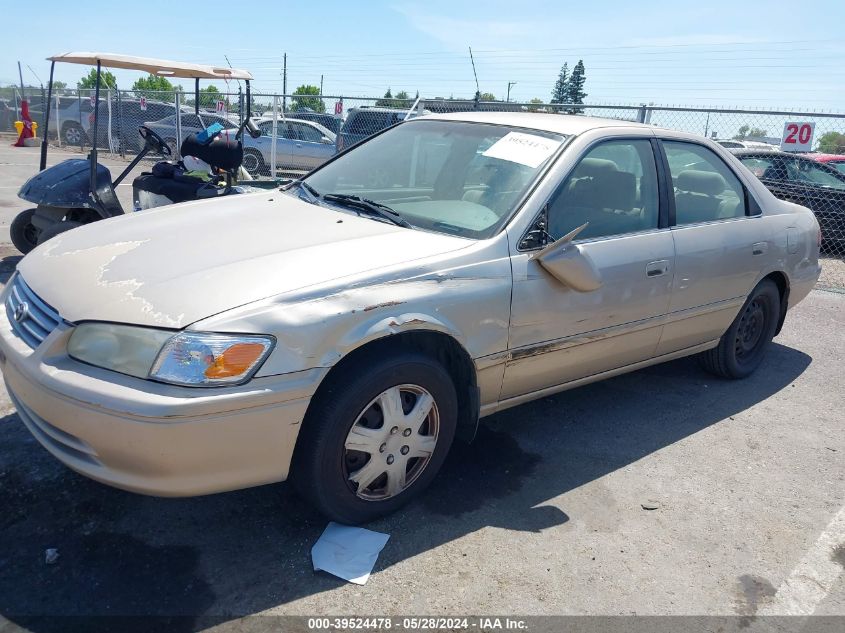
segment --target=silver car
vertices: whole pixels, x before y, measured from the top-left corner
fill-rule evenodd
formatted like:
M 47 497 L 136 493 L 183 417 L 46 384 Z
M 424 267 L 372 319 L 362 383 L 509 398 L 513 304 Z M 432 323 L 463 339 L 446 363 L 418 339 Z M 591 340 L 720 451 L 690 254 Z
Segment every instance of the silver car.
M 276 161 L 277 169 L 286 172 L 302 172 L 309 171 L 325 162 L 336 154 L 335 141 L 335 134 L 323 126 L 313 121 L 285 118 L 276 120 Z M 244 168 L 252 175 L 268 174 L 272 164 L 273 120 L 262 120 L 257 125 L 262 134 L 258 139 L 248 137 L 244 139 Z
M 353 524 L 393 511 L 424 490 L 436 475 L 455 437 L 471 438 L 481 417 L 544 396 L 678 357 L 698 355 L 706 369 L 725 378 L 745 378 L 760 365 L 788 310 L 808 294 L 819 276 L 819 226 L 810 210 L 777 199 L 725 149 L 699 136 L 622 122 L 552 114 L 476 112 L 422 117 L 388 128 L 285 189 L 195 202 L 99 222 L 62 234 L 27 254 L 3 294 L 7 318 L 0 320 L 0 362 L 9 393 L 25 425 L 47 450 L 79 473 L 114 486 L 155 495 L 198 495 L 290 479 L 325 515 Z

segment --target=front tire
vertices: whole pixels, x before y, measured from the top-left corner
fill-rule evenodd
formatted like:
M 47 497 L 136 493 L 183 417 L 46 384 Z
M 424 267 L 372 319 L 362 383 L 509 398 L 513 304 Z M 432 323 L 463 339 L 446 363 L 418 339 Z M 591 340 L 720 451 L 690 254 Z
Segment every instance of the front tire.
M 307 413 L 296 449 L 292 477 L 298 491 L 330 519 L 347 524 L 359 524 L 393 512 L 421 493 L 436 476 L 453 441 L 457 422 L 457 395 L 451 377 L 438 362 L 422 354 L 409 352 L 383 358 L 373 357 L 328 379 Z
M 30 252 L 38 244 L 39 232 L 38 228 L 32 224 L 32 218 L 36 209 L 27 209 L 16 216 L 10 226 L 10 237 L 13 244 L 21 253 L 26 254 Z
M 731 379 L 742 379 L 754 372 L 760 364 L 774 336 L 780 313 L 780 293 L 775 283 L 769 279 L 764 279 L 754 288 L 734 321 L 722 337 L 718 346 L 701 354 L 700 358 L 704 368 L 715 375 Z
M 82 146 L 85 135 L 84 129 L 78 124 L 74 122 L 70 122 L 63 125 L 63 129 L 62 133 L 65 143 L 70 146 Z

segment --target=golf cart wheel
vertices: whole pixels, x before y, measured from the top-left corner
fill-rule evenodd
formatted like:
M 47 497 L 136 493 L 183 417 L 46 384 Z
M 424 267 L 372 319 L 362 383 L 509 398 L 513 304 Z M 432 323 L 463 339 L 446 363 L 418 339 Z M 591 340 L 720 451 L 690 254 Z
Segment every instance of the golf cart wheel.
M 60 234 L 83 225 L 83 223 L 73 220 L 62 220 L 64 221 L 57 222 L 42 230 L 38 236 L 38 245 L 42 244 L 54 237 Z
M 38 244 L 39 230 L 32 223 L 32 218 L 36 209 L 27 209 L 16 216 L 10 226 L 10 234 L 11 240 L 14 245 L 21 253 L 26 254 L 32 250 Z
M 257 176 L 266 173 L 266 169 L 263 157 L 261 153 L 253 149 L 245 149 L 243 158 L 242 165 L 251 176 Z
M 70 122 L 63 125 L 62 135 L 65 143 L 70 146 L 81 146 L 85 137 L 85 133 L 82 127 L 78 123 Z
M 707 371 L 721 377 L 732 379 L 741 379 L 750 375 L 760 364 L 774 336 L 780 312 L 780 293 L 774 282 L 765 278 L 754 288 L 734 321 L 722 337 L 718 346 L 702 353 L 699 358 Z
M 328 517 L 341 523 L 356 524 L 393 512 L 421 493 L 436 476 L 451 446 L 457 423 L 457 399 L 455 387 L 449 374 L 435 359 L 420 353 L 406 352 L 380 357 L 374 354 L 328 378 L 309 408 L 297 443 L 291 477 L 298 491 Z

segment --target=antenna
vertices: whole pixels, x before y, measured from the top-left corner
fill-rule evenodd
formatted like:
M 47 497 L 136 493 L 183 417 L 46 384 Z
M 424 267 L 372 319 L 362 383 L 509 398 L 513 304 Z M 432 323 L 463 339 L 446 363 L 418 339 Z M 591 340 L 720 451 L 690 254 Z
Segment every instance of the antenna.
M 226 59 L 228 66 L 229 64 L 230 69 L 234 68 L 228 58 L 228 56 L 224 54 L 224 58 Z M 241 87 L 240 82 L 240 81 L 236 79 L 239 88 Z
M 472 52 L 471 47 L 469 47 L 469 52 L 470 56 L 475 80 L 477 89 L 476 96 L 477 99 L 480 98 L 480 89 L 479 85 L 475 66 L 474 62 L 474 58 Z

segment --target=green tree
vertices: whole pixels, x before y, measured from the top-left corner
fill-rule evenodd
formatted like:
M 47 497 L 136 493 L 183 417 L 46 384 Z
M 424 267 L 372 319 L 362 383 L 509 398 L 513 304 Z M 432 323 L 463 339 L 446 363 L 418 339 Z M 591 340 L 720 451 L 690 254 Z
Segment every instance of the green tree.
M 496 99 L 495 95 L 489 92 L 484 92 L 479 95 L 479 100 L 484 102 L 491 101 L 496 101 Z
M 584 91 L 584 87 L 586 80 L 585 68 L 582 60 L 579 60 L 573 69 L 567 84 L 566 97 L 566 102 L 570 104 L 584 104 L 583 99 L 588 95 Z M 569 113 L 583 113 L 583 108 L 570 108 Z
M 818 140 L 817 150 L 821 152 L 835 154 L 845 154 L 845 134 L 833 131 L 823 134 Z
M 736 140 L 742 140 L 753 137 L 765 137 L 767 133 L 766 129 L 751 127 L 748 124 L 744 124 L 738 128 L 737 133 L 733 138 Z
M 93 89 L 96 87 L 97 79 L 97 72 L 96 68 L 92 68 L 87 76 L 78 81 L 77 86 L 81 89 Z M 103 69 L 101 72 L 100 81 L 100 88 L 117 88 L 117 83 L 114 74 L 107 70 Z
M 539 106 L 545 102 L 540 98 L 532 98 L 529 102 L 529 111 L 536 112 L 540 110 Z
M 291 110 L 297 110 L 303 108 L 308 108 L 316 112 L 325 113 L 325 103 L 316 95 L 320 95 L 320 91 L 319 87 L 311 85 L 301 85 L 294 91 L 293 95 L 301 95 L 291 100 Z
M 389 107 L 393 106 L 393 97 L 392 92 L 389 86 L 382 99 L 377 100 L 375 104 L 376 106 L 385 107 Z
M 562 104 L 567 103 L 568 95 L 569 76 L 568 63 L 564 63 L 560 71 L 559 75 L 552 92 L 550 104 Z
M 176 87 L 165 77 L 150 74 L 146 77 L 140 78 L 133 83 L 132 88 L 137 98 L 143 96 L 148 99 L 169 100 L 169 96 L 161 93 L 172 93 Z
M 67 86 L 66 82 L 58 81 L 60 80 L 54 80 L 53 83 L 53 89 L 56 90 L 64 90 L 68 87 Z

